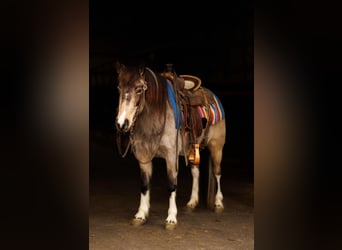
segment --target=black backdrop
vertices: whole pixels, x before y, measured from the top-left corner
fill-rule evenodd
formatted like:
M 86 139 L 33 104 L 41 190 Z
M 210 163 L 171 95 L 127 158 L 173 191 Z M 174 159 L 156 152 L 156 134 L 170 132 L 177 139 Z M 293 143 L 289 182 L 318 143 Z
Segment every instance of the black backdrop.
M 221 100 L 225 109 L 227 121 L 227 140 L 224 155 L 234 163 L 231 167 L 243 168 L 246 173 L 253 178 L 253 93 L 254 89 L 253 22 L 253 7 L 247 2 L 238 6 L 223 9 L 218 7 L 212 10 L 204 8 L 200 12 L 192 9 L 186 10 L 178 6 L 156 6 L 154 10 L 144 6 L 111 5 L 91 0 L 90 5 L 90 123 L 91 141 L 112 137 L 115 131 L 114 122 L 117 103 L 116 76 L 114 65 L 116 61 L 129 62 L 142 62 L 154 70 L 163 71 L 166 63 L 173 63 L 177 74 L 192 74 L 201 78 L 203 85 L 213 90 Z

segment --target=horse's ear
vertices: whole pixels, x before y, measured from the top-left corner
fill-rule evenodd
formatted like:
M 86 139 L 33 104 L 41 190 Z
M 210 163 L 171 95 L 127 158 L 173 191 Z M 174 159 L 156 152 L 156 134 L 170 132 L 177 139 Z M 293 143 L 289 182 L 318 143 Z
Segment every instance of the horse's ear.
M 143 76 L 145 71 L 145 68 L 144 64 L 140 64 L 139 67 L 139 72 L 140 76 Z
M 116 67 L 115 65 L 118 74 L 121 72 L 126 70 L 126 66 L 118 61 L 116 63 Z

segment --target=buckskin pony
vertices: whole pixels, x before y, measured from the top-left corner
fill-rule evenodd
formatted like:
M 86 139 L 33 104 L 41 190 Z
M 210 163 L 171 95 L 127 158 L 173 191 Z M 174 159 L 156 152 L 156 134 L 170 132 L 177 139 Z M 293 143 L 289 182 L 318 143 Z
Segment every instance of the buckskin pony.
M 169 196 L 169 206 L 165 225 L 165 229 L 174 229 L 177 224 L 177 208 L 176 201 L 178 166 L 179 166 L 178 157 L 183 155 L 187 165 L 191 165 L 192 183 L 192 191 L 187 205 L 188 209 L 194 209 L 199 203 L 199 162 L 201 149 L 207 147 L 210 154 L 207 205 L 216 212 L 221 212 L 224 208 L 220 181 L 222 154 L 226 136 L 225 114 L 221 103 L 217 96 L 210 90 L 202 86 L 199 78 L 189 75 L 177 76 L 174 71 L 168 71 L 161 73 L 156 73 L 146 66 L 130 66 L 117 63 L 118 82 L 119 98 L 116 120 L 117 144 L 120 154 L 124 158 L 130 147 L 140 166 L 141 182 L 140 205 L 132 220 L 132 225 L 142 225 L 148 220 L 150 208 L 150 185 L 153 167 L 152 160 L 156 157 L 165 159 L 168 178 Z

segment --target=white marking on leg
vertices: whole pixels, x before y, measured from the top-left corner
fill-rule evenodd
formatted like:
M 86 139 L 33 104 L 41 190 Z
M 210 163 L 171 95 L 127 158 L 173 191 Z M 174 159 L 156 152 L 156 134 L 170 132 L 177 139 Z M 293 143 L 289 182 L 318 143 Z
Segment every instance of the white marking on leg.
M 199 199 L 198 195 L 199 191 L 199 170 L 198 166 L 192 166 L 191 168 L 192 178 L 193 176 L 192 189 L 191 196 L 189 202 L 187 203 L 187 207 L 194 208 L 198 205 Z
M 149 214 L 150 202 L 150 192 L 148 189 L 145 195 L 141 193 L 140 201 L 140 205 L 138 211 L 135 215 L 135 218 L 138 219 L 146 220 Z
M 176 224 L 177 222 L 177 214 L 176 197 L 176 191 L 173 191 L 170 196 L 169 201 L 168 217 L 167 217 L 166 221 L 167 223 L 171 223 Z
M 215 207 L 222 208 L 223 208 L 223 202 L 222 204 L 223 196 L 223 195 L 221 191 L 220 182 L 221 175 L 214 175 L 216 176 L 217 184 L 217 192 L 215 198 Z

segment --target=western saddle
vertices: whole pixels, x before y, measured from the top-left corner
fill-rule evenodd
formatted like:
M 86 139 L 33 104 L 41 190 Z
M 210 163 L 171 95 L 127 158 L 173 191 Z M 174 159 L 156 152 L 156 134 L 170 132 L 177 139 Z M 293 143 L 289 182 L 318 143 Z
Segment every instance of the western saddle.
M 172 83 L 174 90 L 177 104 L 181 111 L 183 117 L 181 126 L 183 134 L 182 135 L 183 151 L 184 149 L 185 132 L 189 132 L 189 140 L 191 147 L 185 159 L 194 165 L 199 165 L 200 161 L 200 149 L 205 148 L 205 139 L 207 135 L 209 127 L 209 110 L 210 112 L 209 104 L 213 102 L 213 97 L 205 88 L 201 86 L 201 78 L 191 75 L 177 75 L 173 69 L 173 64 L 166 64 L 166 70 L 161 75 L 166 78 Z M 208 119 L 201 117 L 198 111 L 198 106 L 204 106 L 206 111 L 206 116 Z M 197 138 L 204 132 L 204 137 L 200 143 Z M 184 150 L 184 155 L 186 156 L 185 152 Z

